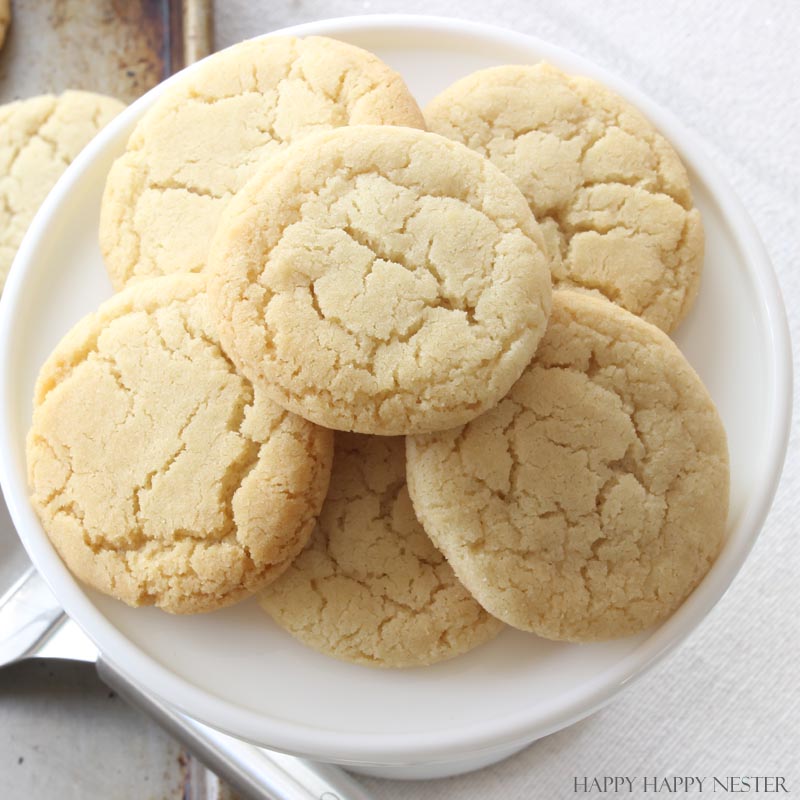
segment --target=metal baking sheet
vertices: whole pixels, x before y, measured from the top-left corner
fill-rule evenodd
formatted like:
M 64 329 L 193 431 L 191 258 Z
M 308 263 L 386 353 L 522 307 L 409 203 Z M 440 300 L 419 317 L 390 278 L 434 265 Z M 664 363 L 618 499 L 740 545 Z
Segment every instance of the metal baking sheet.
M 19 0 L 12 3 L 12 19 L 4 46 L 0 52 L 0 103 L 44 93 L 57 93 L 67 89 L 83 89 L 104 93 L 129 103 L 169 75 L 211 51 L 212 39 L 210 0 Z

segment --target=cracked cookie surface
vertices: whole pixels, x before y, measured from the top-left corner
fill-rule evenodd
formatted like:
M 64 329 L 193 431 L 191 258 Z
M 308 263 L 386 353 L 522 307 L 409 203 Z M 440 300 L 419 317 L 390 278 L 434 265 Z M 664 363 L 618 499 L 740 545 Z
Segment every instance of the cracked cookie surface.
M 404 440 L 398 437 L 372 437 L 338 432 L 329 492 L 310 542 L 284 574 L 261 594 L 261 605 L 281 625 L 302 642 L 322 652 L 348 661 L 382 667 L 407 667 L 431 664 L 461 654 L 493 638 L 504 625 L 486 613 L 462 586 L 441 553 L 433 545 L 414 515 L 406 485 Z
M 58 96 L 45 95 L 14 102 L 0 106 L 0 291 L 22 239 L 35 213 L 50 190 L 67 167 L 94 135 L 126 106 L 112 97 L 81 91 L 68 91 Z
M 114 163 L 107 179 L 100 219 L 100 245 L 112 282 L 117 289 L 134 279 L 178 272 L 198 272 L 204 270 L 210 242 L 223 208 L 251 175 L 259 162 L 311 132 L 350 124 L 368 123 L 424 127 L 423 116 L 401 78 L 374 55 L 349 44 L 322 37 L 270 37 L 242 43 L 215 54 L 170 86 L 140 120 L 130 138 L 125 153 Z
M 208 611 L 236 602 L 276 578 L 306 543 L 326 492 L 332 456 L 332 434 L 276 407 L 239 375 L 221 350 L 208 312 L 204 277 L 184 275 L 146 281 L 113 297 L 80 323 L 61 341 L 40 372 L 35 394 L 33 420 L 27 443 L 28 471 L 33 503 L 51 540 L 70 569 L 84 582 L 133 606 L 154 604 L 175 614 Z
M 408 440 L 408 482 L 418 518 L 466 586 L 488 611 L 511 625 L 549 638 L 578 641 L 606 639 L 638 632 L 672 614 L 705 575 L 722 546 L 728 509 L 729 473 L 725 431 L 709 395 L 673 342 L 663 332 L 603 299 L 563 289 L 554 293 L 550 324 L 536 356 L 517 384 L 496 408 L 465 427 Z
M 282 406 L 328 428 L 389 435 L 436 430 L 465 422 L 498 402 L 522 372 L 545 329 L 550 303 L 550 276 L 543 240 L 523 196 L 510 180 L 488 162 L 462 145 L 423 131 L 397 127 L 352 126 L 310 136 L 269 161 L 227 207 L 211 251 L 209 293 L 224 347 L 239 368 Z
M 525 195 L 547 239 L 553 258 L 553 280 L 555 288 L 577 288 L 602 295 L 664 330 L 672 331 L 690 310 L 698 291 L 703 260 L 704 238 L 700 212 L 693 206 L 688 175 L 673 148 L 632 105 L 599 83 L 584 77 L 567 75 L 547 63 L 530 66 L 503 66 L 475 72 L 452 85 L 429 104 L 424 112 L 429 129 L 460 142 L 483 154 L 515 181 Z

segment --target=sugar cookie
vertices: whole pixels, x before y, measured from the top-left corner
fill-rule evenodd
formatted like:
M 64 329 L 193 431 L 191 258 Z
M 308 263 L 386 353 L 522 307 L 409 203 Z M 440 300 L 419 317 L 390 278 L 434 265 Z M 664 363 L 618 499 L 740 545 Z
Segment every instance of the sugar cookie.
M 680 605 L 709 569 L 723 542 L 728 504 L 729 476 L 725 431 L 707 391 L 672 341 L 658 329 L 605 300 L 572 291 L 555 291 L 550 324 L 534 360 L 509 394 L 493 410 L 464 427 L 408 440 L 408 482 L 417 515 L 460 579 L 488 611 L 511 625 L 551 638 L 578 641 L 604 639 L 636 633 L 665 618 Z
M 424 127 L 422 115 L 401 78 L 372 54 L 351 45 L 324 37 L 267 37 L 238 44 L 212 56 L 168 86 L 135 127 L 124 154 L 114 163 L 107 180 L 100 221 L 100 244 L 112 282 L 117 289 L 134 279 L 178 272 L 204 270 L 210 242 L 220 214 L 232 195 L 245 183 L 261 160 L 312 131 L 357 123 L 394 124 Z
M 142 282 L 113 297 L 80 323 L 60 343 L 42 369 L 37 384 L 27 451 L 32 501 L 51 540 L 70 569 L 84 582 L 133 606 L 154 604 L 175 614 L 207 611 L 236 602 L 276 578 L 307 542 L 326 492 L 332 454 L 332 434 L 276 407 L 241 377 L 221 351 L 207 309 L 204 277 L 179 275 Z
M 540 232 L 520 191 L 496 167 L 466 147 L 433 134 L 401 127 L 351 126 L 309 136 L 269 161 L 227 207 L 211 250 L 209 294 L 216 313 L 223 346 L 240 369 L 282 406 L 329 428 L 388 435 L 437 430 L 466 422 L 494 405 L 507 392 L 530 359 L 545 328 L 550 304 L 549 269 Z
M 114 98 L 82 91 L 68 91 L 59 96 L 44 95 L 0 106 L 0 290 L 26 230 L 45 197 L 69 164 L 102 127 L 124 108 L 124 104 Z
M 405 482 L 405 451 L 403 438 L 364 436 L 338 433 L 330 489 L 309 545 L 278 580 L 261 593 L 261 604 L 277 622 L 303 642 L 320 651 L 349 661 L 383 667 L 405 667 L 431 664 L 470 650 L 495 636 L 504 625 L 486 613 L 459 582 L 440 552 L 434 547 L 414 515 Z
M 693 206 L 688 175 L 672 147 L 632 105 L 599 83 L 584 77 L 570 76 L 545 63 L 529 66 L 503 66 L 480 71 L 461 79 L 433 100 L 424 111 L 429 129 L 463 143 L 486 156 L 516 182 L 525 195 L 546 236 L 553 255 L 553 280 L 556 288 L 573 287 L 599 293 L 666 331 L 674 329 L 692 306 L 699 287 L 703 258 L 704 237 L 700 214 Z

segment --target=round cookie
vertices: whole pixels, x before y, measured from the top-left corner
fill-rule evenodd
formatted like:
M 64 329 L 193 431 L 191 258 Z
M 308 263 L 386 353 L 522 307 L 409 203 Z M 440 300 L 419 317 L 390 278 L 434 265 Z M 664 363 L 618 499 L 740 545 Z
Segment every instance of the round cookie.
M 233 194 L 242 187 L 262 160 L 312 131 L 350 124 L 368 123 L 424 127 L 423 116 L 401 78 L 373 54 L 343 42 L 322 37 L 268 37 L 239 44 L 211 56 L 169 86 L 140 120 L 127 143 L 126 152 L 114 163 L 108 177 L 101 209 L 100 244 L 113 285 L 118 288 L 135 279 L 179 272 L 203 271 L 211 239 L 222 211 Z
M 545 233 L 553 258 L 553 280 L 556 288 L 577 288 L 601 294 L 666 331 L 673 330 L 690 310 L 698 291 L 703 260 L 704 238 L 700 213 L 693 205 L 687 173 L 672 147 L 632 105 L 600 84 L 587 78 L 567 75 L 547 63 L 530 66 L 504 66 L 479 71 L 453 84 L 424 109 L 429 129 L 463 143 L 487 157 L 518 184 Z
M 3 46 L 8 28 L 11 21 L 11 13 L 10 0 L 0 0 L 0 49 Z
M 154 604 L 174 614 L 210 611 L 238 601 L 275 579 L 307 542 L 326 492 L 332 456 L 332 435 L 274 405 L 235 371 L 219 346 L 207 306 L 204 277 L 183 275 L 145 281 L 113 297 L 69 332 L 44 365 L 38 379 L 27 452 L 32 501 L 53 544 L 74 574 L 86 583 L 133 606 Z
M 422 131 L 401 127 L 351 126 L 309 136 L 269 161 L 228 206 L 211 250 L 209 293 L 218 318 L 221 342 L 235 363 L 280 405 L 317 423 L 336 429 L 387 435 L 438 430 L 468 421 L 494 405 L 511 387 L 532 356 L 546 325 L 550 302 L 550 276 L 543 241 L 526 202 L 514 184 L 486 160 L 461 145 Z
M 435 548 L 414 515 L 405 481 L 405 449 L 403 439 L 339 433 L 336 437 L 334 464 L 329 492 L 310 542 L 285 573 L 261 594 L 261 605 L 279 624 L 304 643 L 328 655 L 366 665 L 385 667 L 407 667 L 431 664 L 461 654 L 493 638 L 504 625 L 486 613 L 459 582 L 441 553 Z
M 106 96 L 80 91 L 67 91 L 59 96 L 47 95 L 14 102 L 0 106 L 0 291 L 18 247 L 36 211 L 65 169 L 97 132 L 125 107 L 120 101 Z
M 533 362 L 500 405 L 465 427 L 408 440 L 408 482 L 417 516 L 465 585 L 489 612 L 511 625 L 553 639 L 577 641 L 600 640 L 632 634 L 668 617 L 683 601 L 708 571 L 723 543 L 728 505 L 729 477 L 726 433 L 706 389 L 672 341 L 660 330 L 603 299 L 567 290 L 555 292 L 550 324 Z

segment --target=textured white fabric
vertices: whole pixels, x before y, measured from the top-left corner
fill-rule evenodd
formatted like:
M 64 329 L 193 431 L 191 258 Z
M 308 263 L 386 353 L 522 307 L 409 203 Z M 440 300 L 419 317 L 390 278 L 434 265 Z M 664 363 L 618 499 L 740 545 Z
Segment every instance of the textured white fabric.
M 795 343 L 800 326 L 800 250 L 798 246 L 800 174 L 800 62 L 797 39 L 800 28 L 800 4 L 794 0 L 652 0 L 636 3 L 626 0 L 409 0 L 402 4 L 373 0 L 296 0 L 292 2 L 221 0 L 217 3 L 217 48 L 277 27 L 334 16 L 367 13 L 426 13 L 480 20 L 530 33 L 565 47 L 622 76 L 674 113 L 705 140 L 713 160 L 728 176 L 761 233 L 781 280 Z M 763 533 L 732 588 L 685 645 L 594 717 L 537 743 L 516 757 L 480 772 L 448 780 L 408 783 L 365 779 L 365 784 L 378 800 L 426 800 L 575 797 L 572 777 L 603 775 L 668 776 L 783 775 L 792 794 L 800 793 L 800 546 L 797 520 L 800 472 L 795 429 L 780 490 Z

